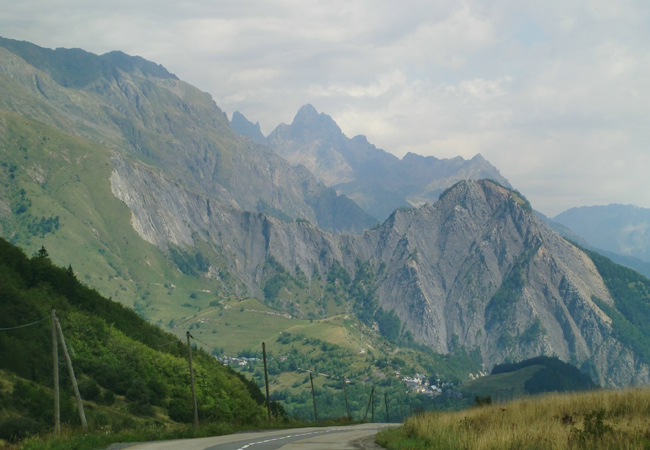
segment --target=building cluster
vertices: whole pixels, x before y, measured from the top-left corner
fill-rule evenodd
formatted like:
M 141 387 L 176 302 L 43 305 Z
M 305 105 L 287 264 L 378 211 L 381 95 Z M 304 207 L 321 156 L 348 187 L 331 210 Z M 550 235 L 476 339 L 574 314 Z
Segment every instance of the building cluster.
M 443 394 L 448 397 L 461 398 L 462 394 L 458 391 L 456 391 L 453 383 L 449 382 L 444 382 L 438 378 L 435 381 L 435 383 L 431 383 L 428 377 L 422 374 L 417 373 L 412 377 L 406 376 L 402 377 L 399 371 L 395 371 L 395 376 L 405 383 L 408 389 L 412 393 L 426 395 L 432 398 Z
M 426 376 L 422 374 L 417 373 L 412 377 L 405 376 L 401 378 L 401 381 L 404 382 L 411 393 L 426 395 L 433 397 L 442 394 L 442 390 L 434 384 L 432 385 L 429 380 Z M 399 372 L 395 374 L 399 377 Z
M 252 357 L 251 358 L 245 357 L 231 357 L 225 355 L 215 358 L 224 365 L 235 366 L 244 366 L 261 360 L 260 358 Z

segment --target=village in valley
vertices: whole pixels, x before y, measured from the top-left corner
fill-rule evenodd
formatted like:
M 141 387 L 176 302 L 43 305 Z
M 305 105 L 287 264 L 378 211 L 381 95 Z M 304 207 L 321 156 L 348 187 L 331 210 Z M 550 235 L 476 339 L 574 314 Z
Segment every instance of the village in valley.
M 404 383 L 409 393 L 420 395 L 424 395 L 432 398 L 443 395 L 447 397 L 456 398 L 462 398 L 463 394 L 455 388 L 457 387 L 453 382 L 444 381 L 437 377 L 434 379 L 423 374 L 416 373 L 412 376 L 403 375 L 399 370 L 394 371 L 394 377 Z M 246 368 L 253 367 L 262 362 L 261 358 L 256 357 L 236 356 L 233 357 L 225 355 L 215 357 L 221 364 L 241 370 Z M 330 375 L 323 373 L 319 373 L 320 376 L 328 377 Z M 284 356 L 280 359 L 283 361 L 288 357 Z M 309 372 L 311 371 L 304 369 L 300 371 Z

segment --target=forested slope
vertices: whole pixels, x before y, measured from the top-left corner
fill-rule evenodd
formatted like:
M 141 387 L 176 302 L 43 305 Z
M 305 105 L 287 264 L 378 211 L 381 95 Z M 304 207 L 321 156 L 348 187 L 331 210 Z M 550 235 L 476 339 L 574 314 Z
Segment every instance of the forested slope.
M 77 280 L 71 267 L 65 269 L 54 266 L 44 248 L 31 258 L 5 240 L 0 239 L 0 413 L 0 438 L 13 439 L 27 433 L 46 430 L 53 426 L 51 308 L 55 308 L 68 345 L 91 427 L 107 426 L 118 429 L 146 422 L 162 425 L 171 421 L 190 422 L 193 416 L 187 359 L 188 347 L 175 337 L 146 322 L 134 312 L 100 295 Z M 260 404 L 263 400 L 259 389 L 203 352 L 197 350 L 194 354 L 200 420 L 245 423 L 256 422 L 265 416 Z M 63 422 L 74 425 L 80 421 L 73 407 L 71 383 L 62 365 L 61 376 Z

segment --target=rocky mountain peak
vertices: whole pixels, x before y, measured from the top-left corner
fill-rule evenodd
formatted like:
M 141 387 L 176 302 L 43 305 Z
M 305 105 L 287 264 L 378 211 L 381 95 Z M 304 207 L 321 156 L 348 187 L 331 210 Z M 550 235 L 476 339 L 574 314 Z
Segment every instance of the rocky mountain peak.
M 470 161 L 459 157 L 443 159 L 409 153 L 402 159 L 374 146 L 362 134 L 349 140 L 331 117 L 316 110 L 312 105 L 307 104 L 300 109 L 291 125 L 280 124 L 269 136 L 267 140 L 269 146 L 294 165 L 302 164 L 324 183 L 352 199 L 369 214 L 379 220 L 384 220 L 396 209 L 403 206 L 420 206 L 427 202 L 435 202 L 441 192 L 458 181 L 465 179 L 493 179 L 506 186 L 511 185 L 496 169 L 479 154 Z
M 343 134 L 341 130 L 334 120 L 328 115 L 324 113 L 320 113 L 310 104 L 306 104 L 299 109 L 291 125 L 293 133 L 302 136 L 308 136 L 321 138 L 326 137 L 336 137 Z
M 266 139 L 261 130 L 259 122 L 253 123 L 250 121 L 242 114 L 238 111 L 235 111 L 230 122 L 231 126 L 238 134 L 249 137 L 255 142 L 262 145 L 266 145 Z

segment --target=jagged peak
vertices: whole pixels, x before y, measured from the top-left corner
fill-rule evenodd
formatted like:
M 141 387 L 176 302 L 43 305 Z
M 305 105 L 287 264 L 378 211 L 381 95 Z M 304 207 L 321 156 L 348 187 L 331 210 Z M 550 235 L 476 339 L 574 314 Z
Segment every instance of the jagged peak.
M 241 113 L 239 111 L 235 111 L 232 116 L 230 123 L 231 126 L 238 134 L 250 137 L 255 142 L 262 144 L 266 144 L 266 139 L 261 130 L 259 122 L 253 123 L 249 120 Z
M 326 131 L 328 133 L 334 133 L 343 134 L 340 128 L 332 118 L 332 117 L 324 113 L 319 113 L 312 104 L 304 104 L 298 111 L 294 118 L 291 126 L 295 129 L 322 130 Z
M 295 117 L 297 118 L 300 117 L 300 118 L 305 117 L 318 117 L 319 113 L 318 112 L 314 106 L 308 103 L 300 107 Z

